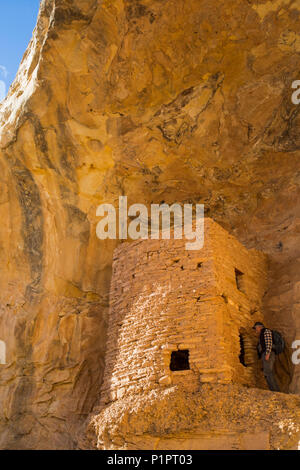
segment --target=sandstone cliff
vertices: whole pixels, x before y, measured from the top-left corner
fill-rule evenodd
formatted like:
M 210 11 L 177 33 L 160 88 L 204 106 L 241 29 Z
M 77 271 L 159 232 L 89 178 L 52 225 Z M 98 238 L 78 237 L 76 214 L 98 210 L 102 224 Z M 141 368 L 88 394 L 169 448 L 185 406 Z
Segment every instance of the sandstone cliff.
M 103 202 L 116 203 L 120 194 L 128 195 L 129 203 L 189 202 L 205 204 L 206 212 L 248 247 L 263 250 L 270 258 L 269 287 L 264 299 L 265 314 L 271 325 L 283 331 L 289 343 L 300 338 L 300 251 L 298 239 L 300 230 L 299 186 L 300 108 L 291 102 L 291 83 L 299 77 L 300 54 L 300 5 L 298 0 L 221 0 L 42 0 L 36 29 L 7 98 L 0 106 L 0 179 L 0 209 L 2 225 L 0 235 L 1 284 L 0 299 L 0 338 L 7 343 L 7 365 L 0 370 L 0 448 L 75 448 L 92 444 L 83 440 L 87 418 L 97 404 L 103 375 L 108 301 L 112 255 L 116 242 L 100 242 L 96 237 L 96 207 Z M 290 392 L 300 394 L 300 366 L 295 368 Z

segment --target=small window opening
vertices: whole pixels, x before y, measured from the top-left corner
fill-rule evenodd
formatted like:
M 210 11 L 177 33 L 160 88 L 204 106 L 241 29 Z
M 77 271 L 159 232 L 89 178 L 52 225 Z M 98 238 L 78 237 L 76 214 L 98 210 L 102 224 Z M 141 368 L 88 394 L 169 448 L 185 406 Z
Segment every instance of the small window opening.
M 237 285 L 238 290 L 245 293 L 244 277 L 244 273 L 243 273 L 237 269 L 235 269 L 236 287 Z
M 224 300 L 224 301 L 227 305 L 228 301 L 228 297 L 224 294 L 221 294 L 221 296 Z
M 176 350 L 178 351 L 173 351 L 171 354 L 170 369 L 172 371 L 177 371 L 188 370 L 190 369 L 189 362 L 189 350 Z
M 184 270 L 184 266 L 181 266 L 181 270 Z
M 239 335 L 240 345 L 240 352 L 239 359 L 241 364 L 245 367 L 246 367 L 245 360 L 245 352 L 244 339 L 242 335 L 242 334 Z
M 203 263 L 202 262 L 198 262 L 197 267 L 199 269 L 202 267 Z

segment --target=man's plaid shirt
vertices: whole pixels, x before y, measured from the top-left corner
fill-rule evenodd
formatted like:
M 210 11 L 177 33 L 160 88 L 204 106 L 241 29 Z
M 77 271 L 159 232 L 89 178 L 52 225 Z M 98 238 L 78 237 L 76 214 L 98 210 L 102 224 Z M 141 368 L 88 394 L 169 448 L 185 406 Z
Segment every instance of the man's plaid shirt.
M 270 354 L 272 350 L 273 343 L 272 336 L 272 332 L 271 330 L 266 328 L 264 332 L 264 337 L 266 349 L 266 354 Z

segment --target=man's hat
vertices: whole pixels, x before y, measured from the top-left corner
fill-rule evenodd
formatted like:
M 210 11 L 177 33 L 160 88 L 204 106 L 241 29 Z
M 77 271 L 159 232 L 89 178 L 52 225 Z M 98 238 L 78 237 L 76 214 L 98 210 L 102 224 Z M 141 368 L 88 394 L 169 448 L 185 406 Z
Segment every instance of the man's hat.
M 264 327 L 263 323 L 259 322 L 256 322 L 253 326 L 252 328 L 254 329 L 257 327 L 255 326 L 260 326 Z

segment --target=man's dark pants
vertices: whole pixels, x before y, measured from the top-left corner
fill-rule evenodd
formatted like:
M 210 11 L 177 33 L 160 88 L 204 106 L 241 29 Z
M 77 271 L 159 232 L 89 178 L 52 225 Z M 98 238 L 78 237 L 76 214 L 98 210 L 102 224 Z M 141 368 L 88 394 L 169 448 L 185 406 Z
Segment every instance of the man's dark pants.
M 269 388 L 272 391 L 280 391 L 279 387 L 274 375 L 275 353 L 273 350 L 270 354 L 269 360 L 265 360 L 265 354 L 264 352 L 262 356 L 263 372 L 265 377 Z

